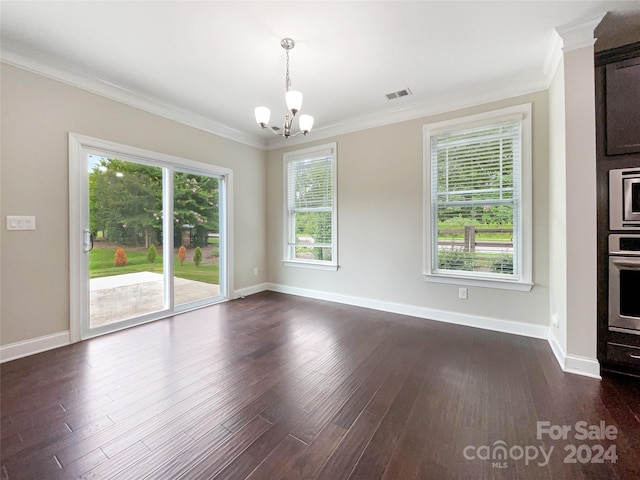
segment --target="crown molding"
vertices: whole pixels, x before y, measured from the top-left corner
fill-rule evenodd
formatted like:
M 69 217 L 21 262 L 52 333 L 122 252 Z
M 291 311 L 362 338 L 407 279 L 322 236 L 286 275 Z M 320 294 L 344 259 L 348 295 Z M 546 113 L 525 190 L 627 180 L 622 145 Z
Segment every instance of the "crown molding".
M 551 85 L 551 84 L 558 68 L 563 57 L 563 42 L 561 37 L 556 30 L 554 30 L 550 39 L 543 67 L 543 72 L 545 76 L 547 88 Z
M 436 97 L 414 104 L 391 108 L 372 113 L 351 118 L 345 121 L 314 129 L 310 135 L 290 138 L 285 141 L 280 137 L 265 138 L 259 135 L 249 135 L 197 114 L 163 102 L 142 93 L 131 91 L 109 82 L 83 73 L 69 71 L 42 61 L 1 48 L 0 53 L 1 61 L 8 64 L 102 96 L 139 109 L 246 145 L 264 150 L 272 150 L 309 143 L 342 135 L 467 108 L 528 94 L 547 89 L 549 85 L 544 81 L 529 84 L 525 86 L 483 85 L 473 88 L 465 88 L 456 94 Z
M 594 33 L 595 29 L 602 20 L 607 12 L 575 22 L 572 22 L 555 28 L 550 39 L 547 52 L 544 63 L 543 70 L 546 80 L 548 88 L 551 84 L 564 53 L 586 47 L 593 46 L 596 40 Z
M 502 85 L 488 89 L 483 86 L 472 89 L 465 89 L 458 94 L 438 97 L 407 106 L 398 107 L 352 118 L 346 121 L 320 128 L 314 129 L 310 135 L 291 138 L 286 141 L 276 138 L 268 139 L 266 149 L 275 150 L 291 146 L 296 146 L 316 141 L 365 130 L 450 112 L 515 97 L 534 93 L 548 88 L 545 81 L 533 83 L 525 87 L 517 86 L 506 88 Z
M 564 53 L 590 46 L 593 46 L 596 40 L 594 36 L 594 31 L 597 26 L 602 20 L 606 14 L 606 11 L 597 15 L 560 26 L 555 29 L 562 40 L 562 49 Z
M 41 60 L 23 55 L 3 47 L 0 51 L 0 60 L 7 64 L 72 86 L 87 91 L 164 118 L 217 135 L 221 137 L 260 149 L 265 149 L 266 145 L 265 139 L 257 135 L 249 135 L 203 116 L 163 102 L 142 93 L 127 89 L 102 79 L 83 73 L 66 70 Z

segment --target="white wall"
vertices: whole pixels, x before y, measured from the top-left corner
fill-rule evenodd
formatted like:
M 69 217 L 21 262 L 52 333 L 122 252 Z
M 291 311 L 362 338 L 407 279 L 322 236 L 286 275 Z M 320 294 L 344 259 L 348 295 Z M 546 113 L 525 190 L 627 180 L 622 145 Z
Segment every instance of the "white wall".
M 584 28 L 581 36 L 567 37 L 571 42 L 563 47 L 563 54 L 549 89 L 550 169 L 549 189 L 550 199 L 549 217 L 550 271 L 550 311 L 552 319 L 557 318 L 558 325 L 551 324 L 551 333 L 555 337 L 554 350 L 564 369 L 598 377 L 599 369 L 597 361 L 597 301 L 596 210 L 597 200 L 596 177 L 594 56 L 591 30 Z M 577 46 L 572 45 L 577 37 L 580 41 Z
M 338 162 L 338 181 L 339 269 L 337 273 L 282 266 L 283 221 L 282 154 L 297 147 L 270 151 L 268 157 L 267 178 L 268 182 L 267 235 L 269 278 L 274 284 L 427 309 L 433 309 L 455 315 L 465 315 L 545 326 L 549 325 L 548 220 L 548 106 L 547 91 L 536 93 L 489 104 L 335 137 L 316 143 L 337 142 Z M 533 191 L 534 207 L 533 230 L 533 278 L 535 285 L 531 292 L 519 292 L 469 286 L 468 300 L 458 300 L 458 286 L 424 282 L 422 275 L 422 221 L 422 175 L 423 157 L 422 130 L 423 124 L 520 104 L 533 103 Z
M 69 131 L 234 169 L 235 178 L 235 290 L 265 283 L 363 299 L 364 304 L 377 301 L 464 316 L 511 321 L 535 327 L 548 327 L 551 315 L 558 314 L 559 327 L 552 330 L 566 354 L 594 359 L 596 350 L 595 273 L 595 163 L 592 47 L 566 53 L 548 91 L 312 142 L 303 146 L 264 152 L 118 103 L 100 96 L 6 65 L 2 64 L 1 165 L 0 195 L 2 219 L 12 214 L 37 216 L 36 232 L 1 232 L 1 345 L 69 330 L 68 175 L 67 135 Z M 528 102 L 533 103 L 533 241 L 534 289 L 529 293 L 469 287 L 469 300 L 458 300 L 456 286 L 425 283 L 422 277 L 422 128 L 424 124 Z M 337 273 L 282 266 L 282 152 L 337 141 L 340 268 Z M 258 266 L 259 276 L 253 276 L 253 267 Z
M 68 132 L 72 132 L 233 169 L 234 173 L 234 261 L 235 289 L 266 281 L 265 205 L 266 193 L 265 152 L 142 111 L 68 85 L 6 65 L 2 64 L 1 81 L 1 216 L 3 223 L 7 215 L 35 215 L 37 231 L 8 232 L 4 226 L 1 230 L 1 319 L 2 345 L 69 330 L 69 293 Z M 259 276 L 253 276 L 253 266 L 259 267 Z
M 597 338 L 597 311 L 596 307 L 597 291 L 596 207 L 597 203 L 596 182 L 595 111 L 594 56 L 593 45 L 564 53 L 564 60 L 566 141 L 566 212 L 567 226 L 566 230 L 567 282 L 567 354 L 595 359 Z
M 564 63 L 561 59 L 549 89 L 549 256 L 550 314 L 552 321 L 551 329 L 561 348 L 566 352 L 567 346 L 567 265 L 566 258 L 567 236 L 566 195 L 567 190 L 566 171 L 565 118 Z M 554 318 L 557 323 L 553 324 Z

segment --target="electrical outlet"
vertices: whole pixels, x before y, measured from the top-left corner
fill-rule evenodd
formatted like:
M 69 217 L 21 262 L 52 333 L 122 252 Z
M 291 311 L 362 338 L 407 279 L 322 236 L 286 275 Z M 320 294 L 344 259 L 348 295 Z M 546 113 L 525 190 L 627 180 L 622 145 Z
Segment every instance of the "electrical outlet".
M 258 267 L 254 267 L 253 270 L 253 275 L 256 276 L 258 275 Z
M 551 320 L 552 326 L 557 327 L 555 328 L 559 327 L 559 320 L 558 315 L 559 314 L 555 313 L 551 316 Z
M 468 297 L 468 292 L 467 288 L 465 288 L 461 287 L 460 289 L 459 287 L 459 299 L 467 299 Z

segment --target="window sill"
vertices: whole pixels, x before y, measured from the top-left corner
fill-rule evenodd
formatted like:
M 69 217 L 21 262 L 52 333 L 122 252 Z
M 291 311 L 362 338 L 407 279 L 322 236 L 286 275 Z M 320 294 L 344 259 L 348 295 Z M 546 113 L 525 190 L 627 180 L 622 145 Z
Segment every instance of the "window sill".
M 494 279 L 482 278 L 475 278 L 458 275 L 454 276 L 450 275 L 435 274 L 423 274 L 424 280 L 428 282 L 477 287 L 493 288 L 498 289 L 530 292 L 534 284 L 530 282 Z
M 310 262 L 306 261 L 301 261 L 283 260 L 283 264 L 286 266 L 300 268 L 306 268 L 319 270 L 334 271 L 338 271 L 338 265 L 323 263 Z

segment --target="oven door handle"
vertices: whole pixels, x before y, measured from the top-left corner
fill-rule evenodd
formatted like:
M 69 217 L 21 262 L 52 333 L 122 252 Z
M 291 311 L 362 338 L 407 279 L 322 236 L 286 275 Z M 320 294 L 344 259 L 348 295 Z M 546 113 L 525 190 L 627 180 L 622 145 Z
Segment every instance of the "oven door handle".
M 634 269 L 640 269 L 640 256 L 636 257 L 619 257 L 609 256 L 611 263 L 617 266 L 636 268 Z

